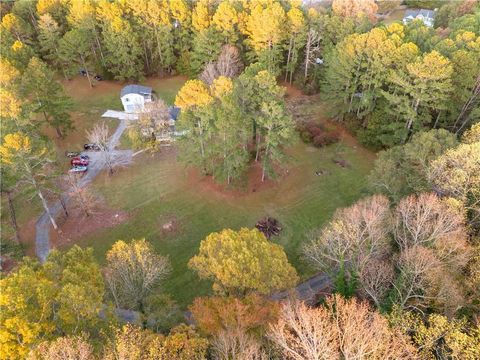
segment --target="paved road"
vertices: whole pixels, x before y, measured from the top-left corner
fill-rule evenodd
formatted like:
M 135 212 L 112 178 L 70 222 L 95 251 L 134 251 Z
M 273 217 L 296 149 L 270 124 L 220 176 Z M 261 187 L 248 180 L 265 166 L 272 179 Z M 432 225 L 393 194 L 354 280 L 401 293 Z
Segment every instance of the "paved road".
M 45 262 L 50 252 L 50 245 L 49 232 L 52 225 L 46 212 L 44 212 L 37 221 L 36 226 L 35 244 L 36 248 L 36 254 L 41 263 Z M 98 174 L 104 167 L 105 165 L 101 155 L 99 152 L 89 152 L 88 154 L 90 158 L 89 168 L 86 174 L 82 178 L 78 184 L 83 187 L 89 184 Z M 127 124 L 127 120 L 121 120 L 119 125 L 110 139 L 109 143 L 110 147 L 114 147 L 118 145 L 121 136 L 126 128 Z M 60 200 L 49 206 L 53 217 L 56 218 L 62 209 L 62 206 Z M 132 154 L 132 150 L 119 150 L 114 152 L 114 156 L 124 156 L 127 158 L 131 158 Z M 61 195 L 65 203 L 69 202 L 68 191 Z
M 332 285 L 331 281 L 326 274 L 321 273 L 312 277 L 296 286 L 294 290 L 278 292 L 271 295 L 271 299 L 276 300 L 282 300 L 287 298 L 291 295 L 295 295 L 297 299 L 304 301 L 309 304 L 314 305 L 317 301 L 319 297 L 324 296 L 331 293 Z
M 327 275 L 323 273 L 320 273 L 310 278 L 296 286 L 294 289 L 273 293 L 269 298 L 275 301 L 280 301 L 293 296 L 297 299 L 301 300 L 310 305 L 316 305 L 321 298 L 331 294 L 332 290 L 332 285 L 331 281 Z M 132 314 L 118 313 L 118 316 L 125 321 L 134 322 L 128 320 L 131 319 L 138 320 L 134 311 Z M 196 323 L 191 312 L 189 311 L 184 311 L 184 317 L 186 322 L 192 325 Z

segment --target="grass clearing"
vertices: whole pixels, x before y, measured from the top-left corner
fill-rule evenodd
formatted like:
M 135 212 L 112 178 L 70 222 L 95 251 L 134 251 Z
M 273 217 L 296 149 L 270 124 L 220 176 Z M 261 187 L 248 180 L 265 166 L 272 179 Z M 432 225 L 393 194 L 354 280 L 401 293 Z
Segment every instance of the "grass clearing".
M 313 274 L 301 259 L 301 246 L 306 240 L 310 231 L 321 226 L 330 219 L 336 209 L 350 205 L 365 194 L 366 178 L 373 164 L 374 155 L 357 144 L 355 140 L 345 133 L 340 143 L 320 149 L 299 142 L 289 150 L 288 174 L 255 192 L 223 192 L 211 186 L 208 180 L 194 175 L 176 161 L 175 147 L 166 148 L 154 156 L 146 153 L 138 155 L 132 165 L 119 171 L 112 178 L 103 172 L 93 183 L 94 190 L 103 198 L 110 209 L 126 211 L 129 215 L 128 220 L 120 225 L 91 233 L 77 243 L 82 246 L 91 246 L 98 261 L 103 264 L 107 251 L 116 240 L 147 238 L 158 252 L 169 257 L 172 264 L 172 273 L 166 282 L 165 289 L 182 307 L 186 307 L 196 296 L 208 294 L 211 290 L 211 284 L 198 278 L 196 274 L 188 269 L 188 260 L 198 252 L 199 244 L 209 233 L 227 228 L 253 227 L 258 220 L 268 215 L 277 218 L 283 226 L 281 236 L 271 239 L 285 248 L 289 259 L 303 279 Z M 119 93 L 124 84 L 106 81 L 98 83 L 94 89 L 90 89 L 85 79 L 79 77 L 65 84 L 66 92 L 76 100 L 74 117 L 76 130 L 57 144 L 60 157 L 65 149 L 78 149 L 85 141 L 85 134 L 107 109 L 121 109 Z M 154 88 L 159 97 L 172 104 L 176 94 L 187 78 L 173 77 L 165 79 L 153 78 L 142 82 Z M 325 121 L 325 110 L 320 100 L 312 99 L 295 111 L 298 116 L 302 114 L 319 121 Z M 175 231 L 167 232 L 161 226 L 173 218 L 177 225 Z M 350 167 L 343 168 L 331 161 L 340 158 L 346 160 Z M 328 175 L 316 176 L 314 172 L 320 169 L 326 170 Z M 32 215 L 26 211 L 19 217 L 26 221 Z M 129 147 L 128 139 L 121 139 L 121 147 Z M 111 128 L 115 128 L 117 120 L 111 120 Z M 22 212 L 29 206 L 19 204 Z M 29 253 L 33 253 L 31 240 Z
M 150 241 L 158 252 L 169 257 L 174 270 L 166 283 L 166 289 L 182 306 L 186 306 L 197 296 L 210 293 L 210 283 L 200 280 L 187 266 L 188 260 L 197 252 L 200 241 L 212 232 L 228 228 L 253 227 L 258 220 L 267 215 L 277 218 L 284 228 L 280 236 L 271 240 L 284 247 L 291 262 L 304 279 L 313 274 L 301 259 L 300 249 L 309 232 L 325 223 L 337 208 L 350 205 L 364 194 L 365 178 L 372 166 L 372 155 L 361 148 L 343 142 L 326 148 L 317 149 L 300 142 L 290 150 L 289 174 L 279 182 L 261 191 L 235 196 L 213 191 L 205 186 L 205 180 L 200 178 L 192 179 L 191 173 L 176 162 L 175 151 L 171 149 L 153 157 L 147 154 L 140 155 L 133 165 L 110 178 L 104 174 L 95 180 L 95 189 L 105 197 L 110 208 L 128 211 L 132 215 L 127 222 L 115 228 L 92 234 L 81 242 L 82 246 L 92 246 L 99 261 L 104 262 L 106 252 L 116 240 L 121 239 L 128 241 L 134 238 L 145 238 Z M 175 233 L 166 233 L 161 226 L 172 216 L 177 220 L 178 228 Z M 343 169 L 331 160 L 339 157 L 347 160 L 351 167 Z M 326 169 L 330 175 L 316 176 L 315 171 L 320 168 Z

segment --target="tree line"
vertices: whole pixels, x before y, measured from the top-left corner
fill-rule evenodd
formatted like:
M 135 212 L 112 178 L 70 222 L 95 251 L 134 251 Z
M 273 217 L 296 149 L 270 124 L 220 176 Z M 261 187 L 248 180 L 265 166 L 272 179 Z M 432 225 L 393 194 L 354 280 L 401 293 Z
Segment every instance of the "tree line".
M 2 325 L 0 358 L 62 359 L 67 354 L 73 358 L 92 359 L 316 359 L 322 356 L 333 360 L 347 356 L 404 359 L 458 358 L 475 360 L 479 356 L 480 335 L 476 322 L 480 284 L 479 262 L 480 166 L 480 127 L 477 123 L 459 139 L 444 129 L 418 133 L 408 142 L 380 153 L 371 175 L 371 195 L 346 208 L 337 210 L 330 221 L 313 233 L 302 249 L 304 259 L 313 269 L 328 274 L 332 282 L 332 295 L 311 306 L 291 297 L 278 303 L 270 295 L 298 284 L 299 278 L 281 246 L 270 241 L 257 229 L 224 230 L 212 233 L 200 242 L 198 253 L 187 264 L 199 277 L 212 283 L 212 295 L 196 298 L 189 307 L 195 326 L 183 324 L 184 315 L 162 286 L 172 271 L 168 258 L 157 253 L 146 240 L 117 241 L 107 253 L 103 267 L 94 259 L 92 249 L 82 249 L 76 246 L 65 252 L 54 251 L 42 265 L 26 257 L 16 269 L 0 280 L 0 321 Z M 132 324 L 121 324 L 126 310 Z M 403 163 L 395 163 L 399 153 Z
M 80 0 L 69 1 L 21 0 L 9 5 L 3 5 L 7 12 L 2 19 L 2 54 L 18 69 L 24 70 L 33 53 L 68 78 L 83 68 L 91 85 L 94 72 L 120 80 L 135 80 L 149 75 L 182 73 L 195 77 L 212 70 L 225 45 L 233 47 L 244 64 L 261 63 L 273 76 L 280 76 L 290 82 L 294 81 L 308 91 L 321 91 L 331 104 L 332 114 L 353 127 L 363 142 L 378 149 L 405 142 L 410 135 L 425 128 L 445 128 L 459 134 L 478 119 L 479 79 L 479 38 L 478 3 L 472 0 L 444 3 L 438 12 L 434 28 L 427 27 L 419 20 L 406 25 L 395 23 L 387 26 L 376 21 L 376 11 L 387 11 L 390 5 L 369 0 L 333 1 L 331 9 L 300 6 L 301 2 L 263 1 L 212 2 L 205 0 L 190 2 L 185 0 L 165 1 L 131 0 L 119 2 Z

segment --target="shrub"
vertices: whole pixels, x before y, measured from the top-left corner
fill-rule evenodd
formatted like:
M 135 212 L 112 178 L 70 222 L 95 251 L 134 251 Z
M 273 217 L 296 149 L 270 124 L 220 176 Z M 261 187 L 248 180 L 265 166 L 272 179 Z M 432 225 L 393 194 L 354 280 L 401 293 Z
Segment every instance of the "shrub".
M 328 132 L 324 132 L 318 135 L 313 138 L 313 145 L 317 147 L 321 147 L 325 146 L 330 145 L 339 141 L 339 134 L 336 130 Z

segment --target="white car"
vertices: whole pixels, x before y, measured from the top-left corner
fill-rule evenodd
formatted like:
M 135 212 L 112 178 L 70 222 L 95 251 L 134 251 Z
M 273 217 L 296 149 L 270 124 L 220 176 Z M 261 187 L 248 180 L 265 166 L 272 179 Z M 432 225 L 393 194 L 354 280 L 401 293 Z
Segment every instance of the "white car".
M 73 166 L 69 171 L 69 172 L 74 173 L 82 173 L 87 171 L 88 169 L 88 167 L 86 166 Z

